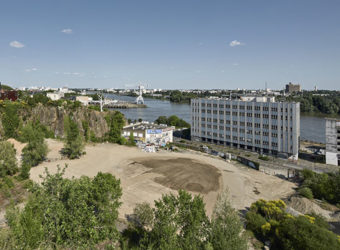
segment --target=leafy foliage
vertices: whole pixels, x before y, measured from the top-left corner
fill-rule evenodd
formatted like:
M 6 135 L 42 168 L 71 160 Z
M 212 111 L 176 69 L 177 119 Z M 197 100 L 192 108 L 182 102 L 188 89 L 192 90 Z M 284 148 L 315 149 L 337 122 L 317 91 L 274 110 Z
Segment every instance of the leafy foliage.
M 48 148 L 47 150 L 47 145 L 44 140 L 44 135 L 42 131 L 30 124 L 26 125 L 23 130 L 23 135 L 27 142 L 28 142 L 26 146 L 23 148 L 22 153 L 22 164 L 28 166 L 32 167 L 37 165 L 41 162 L 43 161 L 47 154 Z
M 322 90 L 317 92 L 311 91 L 305 91 L 301 94 L 297 95 L 293 95 L 286 98 L 286 100 L 300 102 L 301 112 L 306 113 L 316 113 L 334 115 L 340 115 L 340 96 L 338 91 L 324 91 Z
M 135 209 L 136 221 L 134 234 L 129 228 L 129 247 L 140 249 L 247 249 L 247 244 L 242 232 L 242 224 L 235 210 L 231 208 L 225 197 L 220 197 L 219 201 L 214 212 L 213 219 L 210 221 L 205 211 L 203 199 L 199 196 L 194 196 L 181 189 L 176 197 L 175 194 L 163 195 L 162 199 L 155 201 L 155 208 L 152 210 L 148 204 L 139 204 Z M 132 240 L 135 245 L 130 245 Z
M 65 154 L 68 158 L 73 159 L 78 158 L 84 153 L 83 150 L 84 147 L 82 135 L 81 137 L 78 126 L 76 122 L 69 116 L 66 116 L 64 124 L 64 128 L 66 132 L 66 139 L 64 144 L 64 148 L 62 149 L 62 153 Z
M 7 100 L 3 102 L 2 101 L 1 109 L 2 115 L 1 120 L 2 118 L 2 124 L 4 129 L 5 135 L 5 137 L 10 138 L 15 138 L 17 137 L 20 120 L 18 115 L 18 111 L 20 107 L 20 104 L 16 102 L 12 102 Z
M 335 173 L 325 173 L 321 174 L 315 173 L 310 170 L 306 169 L 302 171 L 303 179 L 304 179 L 300 189 L 301 190 L 305 188 L 309 188 L 312 192 L 312 196 L 318 199 L 323 199 L 333 204 L 340 204 L 340 171 Z
M 20 131 L 19 132 L 18 140 L 22 142 L 28 142 L 31 135 L 31 130 L 39 131 L 39 134 L 43 134 L 41 135 L 45 138 L 54 138 L 54 133 L 44 125 L 40 123 L 39 119 L 28 123 L 26 126 L 22 127 Z
M 16 155 L 16 151 L 14 147 L 10 142 L 4 141 L 0 141 L 0 177 L 4 177 L 7 175 L 11 175 L 15 174 L 18 170 Z
M 46 169 L 46 174 L 41 185 L 35 184 L 31 191 L 32 193 L 27 202 L 23 210 L 13 208 L 7 211 L 6 216 L 16 246 L 23 249 L 44 248 L 55 248 L 62 247 L 79 248 L 77 247 L 88 248 L 92 247 L 97 243 L 107 239 L 114 241 L 119 237 L 115 225 L 118 214 L 119 200 L 122 194 L 119 180 L 109 174 L 98 173 L 93 179 L 84 176 L 78 179 L 67 179 L 63 178 L 64 170 L 58 168 L 58 172 L 52 175 Z
M 211 221 L 211 225 L 210 242 L 213 249 L 220 250 L 226 249 L 235 250 L 247 249 L 247 242 L 245 236 L 242 231 L 243 231 L 243 226 L 239 216 L 236 210 L 232 208 L 228 200 L 226 191 L 219 196 L 216 204 Z
M 299 189 L 299 194 L 309 199 L 313 199 L 313 193 L 311 189 L 307 187 L 303 187 Z
M 129 138 L 127 142 L 127 145 L 131 146 L 135 146 L 136 144 L 134 137 L 132 132 L 131 131 Z
M 260 240 L 264 242 L 269 240 L 273 249 L 340 249 L 340 242 L 335 234 L 328 230 L 327 224 L 320 216 L 316 217 L 308 215 L 295 217 L 285 212 L 285 204 L 282 200 L 274 201 L 259 200 L 252 204 L 250 210 L 246 215 L 247 225 L 247 229 L 251 230 L 256 236 Z
M 108 114 L 110 115 L 106 116 L 106 120 L 109 127 L 109 131 L 106 136 L 107 136 L 107 140 L 112 143 L 114 143 L 125 144 L 126 142 L 125 138 L 121 136 L 123 127 L 125 125 L 125 121 L 124 116 L 123 114 L 117 111 L 112 114 Z
M 164 116 L 160 116 L 156 121 L 155 119 L 155 123 L 160 124 L 165 124 L 169 126 L 175 126 L 177 128 L 190 128 L 190 124 L 185 121 L 174 115 L 168 117 Z

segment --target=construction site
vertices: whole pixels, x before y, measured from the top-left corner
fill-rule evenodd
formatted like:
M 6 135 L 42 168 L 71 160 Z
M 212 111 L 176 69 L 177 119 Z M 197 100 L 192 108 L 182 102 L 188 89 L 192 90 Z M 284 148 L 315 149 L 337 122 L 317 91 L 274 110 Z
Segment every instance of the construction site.
M 204 199 L 208 214 L 212 213 L 217 198 L 220 192 L 227 189 L 233 207 L 241 211 L 247 209 L 252 203 L 261 198 L 270 200 L 286 198 L 294 193 L 296 184 L 255 170 L 235 162 L 227 162 L 223 159 L 199 152 L 190 151 L 174 152 L 163 150 L 156 153 L 146 153 L 135 147 L 129 147 L 106 143 L 86 146 L 86 154 L 79 159 L 73 160 L 64 159 L 59 153 L 63 145 L 60 141 L 48 139 L 49 152 L 46 161 L 36 167 L 32 168 L 30 175 L 32 180 L 38 183 L 42 180 L 39 176 L 44 174 L 45 167 L 52 173 L 57 172 L 57 166 L 63 167 L 68 166 L 65 172 L 65 177 L 70 178 L 85 175 L 91 177 L 95 176 L 98 172 L 108 172 L 120 179 L 123 192 L 122 203 L 119 212 L 119 217 L 123 219 L 132 212 L 136 204 L 144 202 L 152 204 L 164 194 L 175 192 L 180 189 L 184 189 L 194 194 L 200 194 Z M 23 145 L 14 141 L 18 156 L 20 156 Z

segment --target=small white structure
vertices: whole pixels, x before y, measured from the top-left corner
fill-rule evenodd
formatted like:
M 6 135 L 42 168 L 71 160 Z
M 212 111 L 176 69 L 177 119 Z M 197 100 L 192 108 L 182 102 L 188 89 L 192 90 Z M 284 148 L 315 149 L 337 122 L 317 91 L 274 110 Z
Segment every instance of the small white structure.
M 123 136 L 128 139 L 130 136 L 132 132 L 133 135 L 135 140 L 138 141 L 142 142 L 146 144 L 153 144 L 157 146 L 164 146 L 168 143 L 173 142 L 173 131 L 176 127 L 169 127 L 166 125 L 161 124 L 159 125 L 153 123 L 145 122 L 141 122 L 139 123 L 131 124 L 127 126 L 126 125 L 123 129 L 122 137 Z
M 64 93 L 62 92 L 49 92 L 51 93 L 48 93 L 45 95 L 53 101 L 56 101 L 64 97 Z
M 90 102 L 94 99 L 93 98 L 88 96 L 76 96 L 76 101 L 82 102 L 81 103 L 85 106 L 87 106 L 89 103 Z

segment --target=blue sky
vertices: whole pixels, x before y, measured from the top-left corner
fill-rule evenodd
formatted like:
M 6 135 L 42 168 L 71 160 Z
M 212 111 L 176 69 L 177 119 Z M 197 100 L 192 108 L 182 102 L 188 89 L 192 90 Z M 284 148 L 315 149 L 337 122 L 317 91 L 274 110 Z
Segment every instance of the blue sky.
M 0 0 L 0 81 L 17 86 L 53 86 L 117 88 L 135 85 L 138 81 L 148 84 L 153 88 L 188 88 L 223 88 L 228 89 L 243 88 L 262 89 L 267 81 L 269 88 L 280 89 L 289 81 L 300 83 L 304 89 L 311 89 L 316 85 L 321 89 L 340 89 L 340 1 L 324 0 L 267 1 L 257 0 L 242 1 L 194 0 L 68 0 Z

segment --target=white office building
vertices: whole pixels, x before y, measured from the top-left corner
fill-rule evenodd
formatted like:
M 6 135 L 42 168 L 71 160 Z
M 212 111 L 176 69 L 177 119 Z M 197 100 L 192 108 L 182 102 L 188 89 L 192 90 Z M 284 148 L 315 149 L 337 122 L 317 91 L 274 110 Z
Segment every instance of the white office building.
M 232 100 L 224 98 L 203 98 L 191 100 L 191 134 L 192 140 L 208 142 L 228 146 L 256 151 L 260 153 L 266 153 L 276 155 L 283 155 L 291 158 L 297 160 L 298 156 L 300 132 L 300 103 L 290 102 L 276 102 L 274 97 L 242 97 L 238 100 Z
M 326 127 L 325 131 L 326 137 L 326 164 L 329 164 L 339 166 L 340 160 L 340 120 L 338 119 L 327 118 L 326 121 Z

